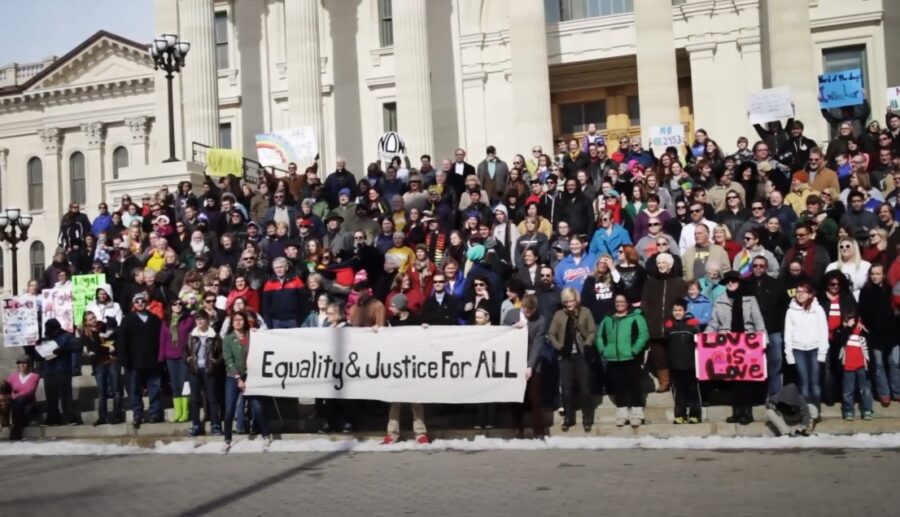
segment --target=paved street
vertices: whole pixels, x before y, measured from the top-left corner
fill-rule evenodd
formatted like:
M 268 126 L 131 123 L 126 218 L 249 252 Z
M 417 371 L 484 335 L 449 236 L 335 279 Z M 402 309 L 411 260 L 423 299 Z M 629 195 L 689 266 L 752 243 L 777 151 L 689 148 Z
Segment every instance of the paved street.
M 171 455 L 67 457 L 0 457 L 0 516 L 102 515 L 152 516 L 237 515 L 244 517 L 260 515 L 584 515 L 601 513 L 605 515 L 887 515 L 895 512 L 896 469 L 900 450 L 833 450 L 728 452 L 671 450 L 422 452 L 296 454 L 280 453 L 182 456 Z

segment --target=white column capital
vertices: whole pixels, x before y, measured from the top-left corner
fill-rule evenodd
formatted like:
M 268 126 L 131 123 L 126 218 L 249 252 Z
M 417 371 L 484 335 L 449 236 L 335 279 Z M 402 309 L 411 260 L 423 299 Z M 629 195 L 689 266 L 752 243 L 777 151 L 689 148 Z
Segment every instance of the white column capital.
M 691 60 L 702 59 L 712 59 L 718 46 L 716 42 L 712 41 L 703 41 L 705 42 L 690 43 L 685 45 L 685 49 L 689 54 Z
M 45 155 L 49 155 L 58 156 L 61 146 L 62 135 L 58 128 L 46 128 L 38 130 L 37 132 L 42 142 L 44 149 Z
M 100 148 L 105 138 L 105 125 L 101 122 L 95 122 L 91 123 L 84 123 L 80 125 L 81 132 L 84 133 L 88 140 L 88 147 L 92 149 Z
M 147 142 L 148 138 L 148 116 L 140 116 L 137 117 L 126 119 L 124 121 L 129 130 L 132 143 L 135 144 L 143 144 Z

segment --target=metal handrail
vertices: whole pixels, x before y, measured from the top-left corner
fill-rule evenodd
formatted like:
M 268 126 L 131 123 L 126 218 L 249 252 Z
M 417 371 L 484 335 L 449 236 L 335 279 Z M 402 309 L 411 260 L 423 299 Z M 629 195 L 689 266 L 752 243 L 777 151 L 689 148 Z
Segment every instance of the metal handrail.
M 263 178 L 266 171 L 275 176 L 284 176 L 288 175 L 288 171 L 272 166 L 264 166 L 257 161 L 246 157 L 242 157 L 242 168 L 244 180 L 257 186 Z M 191 162 L 207 166 L 207 152 L 212 146 L 197 142 L 192 142 L 192 149 Z

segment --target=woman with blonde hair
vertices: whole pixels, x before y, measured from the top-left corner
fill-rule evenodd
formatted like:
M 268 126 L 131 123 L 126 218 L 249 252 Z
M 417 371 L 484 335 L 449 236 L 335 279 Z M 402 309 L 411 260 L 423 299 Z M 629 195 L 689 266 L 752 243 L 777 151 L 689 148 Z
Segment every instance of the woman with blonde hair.
M 564 421 L 561 430 L 566 431 L 575 424 L 575 401 L 573 389 L 577 383 L 579 400 L 582 411 L 582 420 L 585 432 L 590 432 L 594 419 L 594 408 L 591 390 L 590 368 L 585 354 L 591 352 L 596 332 L 596 326 L 589 310 L 581 305 L 578 292 L 574 288 L 568 287 L 563 289 L 560 296 L 563 307 L 554 314 L 547 334 L 551 344 L 556 350 L 559 361 L 560 380 L 562 388 L 564 411 Z
M 837 260 L 829 264 L 826 269 L 826 273 L 833 270 L 837 270 L 844 274 L 850 282 L 854 298 L 858 300 L 860 291 L 865 284 L 868 278 L 868 273 L 872 263 L 862 259 L 861 253 L 857 241 L 851 237 L 842 237 L 838 243 L 838 253 Z

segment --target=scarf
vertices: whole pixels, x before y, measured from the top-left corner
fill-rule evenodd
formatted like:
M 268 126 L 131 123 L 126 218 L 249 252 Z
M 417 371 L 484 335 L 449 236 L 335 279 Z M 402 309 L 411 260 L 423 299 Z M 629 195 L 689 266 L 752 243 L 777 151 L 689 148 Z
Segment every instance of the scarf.
M 737 291 L 726 291 L 726 294 L 732 302 L 731 311 L 731 326 L 730 330 L 733 332 L 745 332 L 743 317 L 743 298 L 739 290 Z
M 173 314 L 170 320 L 170 325 L 171 343 L 173 349 L 177 349 L 179 345 L 179 336 L 178 329 L 179 323 L 181 319 L 181 315 L 177 315 Z
M 575 161 L 579 156 L 581 152 L 580 150 L 577 150 L 573 152 L 569 152 L 569 157 L 570 155 L 571 160 Z
M 805 254 L 803 258 L 803 271 L 806 276 L 810 278 L 814 277 L 816 272 L 815 265 L 815 243 L 811 238 L 805 248 L 802 248 L 798 245 L 788 250 L 785 259 L 785 263 L 789 263 L 795 259 L 801 252 Z

